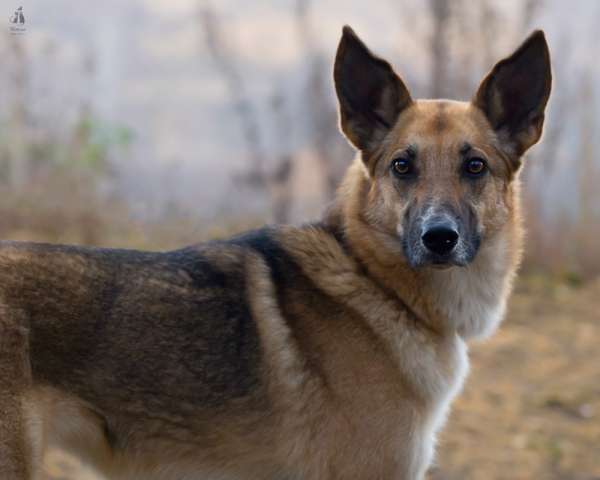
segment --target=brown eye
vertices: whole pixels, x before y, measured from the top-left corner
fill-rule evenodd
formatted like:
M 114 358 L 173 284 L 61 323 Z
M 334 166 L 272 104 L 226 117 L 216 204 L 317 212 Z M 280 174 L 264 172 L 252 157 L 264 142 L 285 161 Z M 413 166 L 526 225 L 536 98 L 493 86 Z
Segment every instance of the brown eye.
M 395 174 L 399 176 L 406 176 L 412 173 L 413 170 L 411 161 L 407 159 L 403 158 L 398 158 L 392 161 L 392 168 Z
M 485 161 L 480 158 L 472 158 L 466 161 L 465 167 L 466 173 L 472 176 L 478 176 L 484 173 L 487 167 Z

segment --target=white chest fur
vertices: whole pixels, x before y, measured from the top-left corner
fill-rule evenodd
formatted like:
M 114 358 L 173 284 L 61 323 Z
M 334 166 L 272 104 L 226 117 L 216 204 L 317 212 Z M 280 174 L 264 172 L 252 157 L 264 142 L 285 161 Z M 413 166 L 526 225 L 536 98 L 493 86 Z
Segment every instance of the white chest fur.
M 430 273 L 429 282 L 429 294 L 432 298 L 432 302 L 436 307 L 453 325 L 462 337 L 466 339 L 487 337 L 495 331 L 503 318 L 514 274 L 514 269 L 508 255 L 506 241 L 500 237 L 479 253 L 475 261 L 466 268 L 454 268 L 444 271 L 434 271 Z
M 419 355 L 415 352 L 415 358 L 419 358 L 419 366 L 415 365 L 411 368 L 413 380 L 420 388 L 425 400 L 425 410 L 423 416 L 416 421 L 411 451 L 413 457 L 409 459 L 410 469 L 410 478 L 419 479 L 423 477 L 433 458 L 436 441 L 436 435 L 446 421 L 451 402 L 461 390 L 469 368 L 466 343 L 457 335 L 453 338 L 448 340 L 448 344 L 444 346 L 444 361 L 440 361 L 439 355 Z

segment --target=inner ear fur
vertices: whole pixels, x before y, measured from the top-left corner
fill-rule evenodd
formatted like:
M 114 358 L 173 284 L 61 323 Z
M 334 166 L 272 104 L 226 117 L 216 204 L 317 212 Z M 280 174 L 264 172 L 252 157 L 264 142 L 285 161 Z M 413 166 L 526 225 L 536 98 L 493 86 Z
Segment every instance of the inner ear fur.
M 520 156 L 529 148 L 538 141 L 541 135 L 544 121 L 544 111 L 550 95 L 552 80 L 550 56 L 548 47 L 543 31 L 537 30 L 531 34 L 513 54 L 497 63 L 482 82 L 472 102 L 483 111 L 491 125 L 509 144 L 516 155 Z
M 334 79 L 340 110 L 341 129 L 354 146 L 365 153 L 374 150 L 395 123 L 401 111 L 413 102 L 405 85 L 389 63 L 373 54 L 349 26 L 344 26 L 337 52 L 334 69 Z

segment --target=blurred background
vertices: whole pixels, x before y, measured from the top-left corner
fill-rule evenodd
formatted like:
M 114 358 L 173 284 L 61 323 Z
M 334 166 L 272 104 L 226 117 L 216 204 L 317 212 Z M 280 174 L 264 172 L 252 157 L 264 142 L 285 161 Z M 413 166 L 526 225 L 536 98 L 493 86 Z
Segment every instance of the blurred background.
M 555 79 L 543 141 L 531 150 L 523 174 L 528 237 L 525 262 L 506 323 L 494 339 L 472 348 L 472 374 L 440 440 L 438 460 L 432 472 L 433 479 L 600 479 L 600 195 L 600 44 L 597 30 L 600 20 L 600 2 L 593 0 L 567 2 L 560 0 L 380 0 L 374 3 L 355 0 L 107 0 L 101 2 L 22 0 L 2 3 L 0 31 L 0 238 L 140 248 L 165 249 L 226 235 L 268 222 L 301 222 L 319 217 L 354 154 L 339 132 L 331 74 L 333 58 L 343 23 L 350 24 L 375 52 L 390 60 L 416 97 L 470 98 L 483 76 L 497 60 L 511 52 L 535 27 L 545 29 L 551 49 Z M 96 479 L 95 475 L 62 452 L 51 451 L 45 472 L 50 479 Z

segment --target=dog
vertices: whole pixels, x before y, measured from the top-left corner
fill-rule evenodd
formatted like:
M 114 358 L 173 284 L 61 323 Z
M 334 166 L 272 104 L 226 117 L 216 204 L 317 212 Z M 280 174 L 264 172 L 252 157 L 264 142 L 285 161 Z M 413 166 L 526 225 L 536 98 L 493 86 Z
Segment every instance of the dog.
M 543 32 L 535 31 L 514 53 L 494 66 L 470 101 L 415 100 L 389 63 L 374 55 L 350 28 L 344 27 L 333 72 L 342 130 L 357 152 L 333 204 L 319 222 L 300 226 L 274 226 L 170 252 L 147 252 L 5 241 L 0 247 L 0 469 L 2 480 L 29 480 L 37 477 L 45 447 L 53 444 L 78 455 L 110 479 L 190 480 L 195 479 L 423 479 L 433 458 L 435 438 L 468 372 L 466 341 L 491 335 L 502 319 L 521 254 L 522 233 L 519 196 L 519 173 L 524 152 L 539 140 L 551 87 L 550 55 Z

